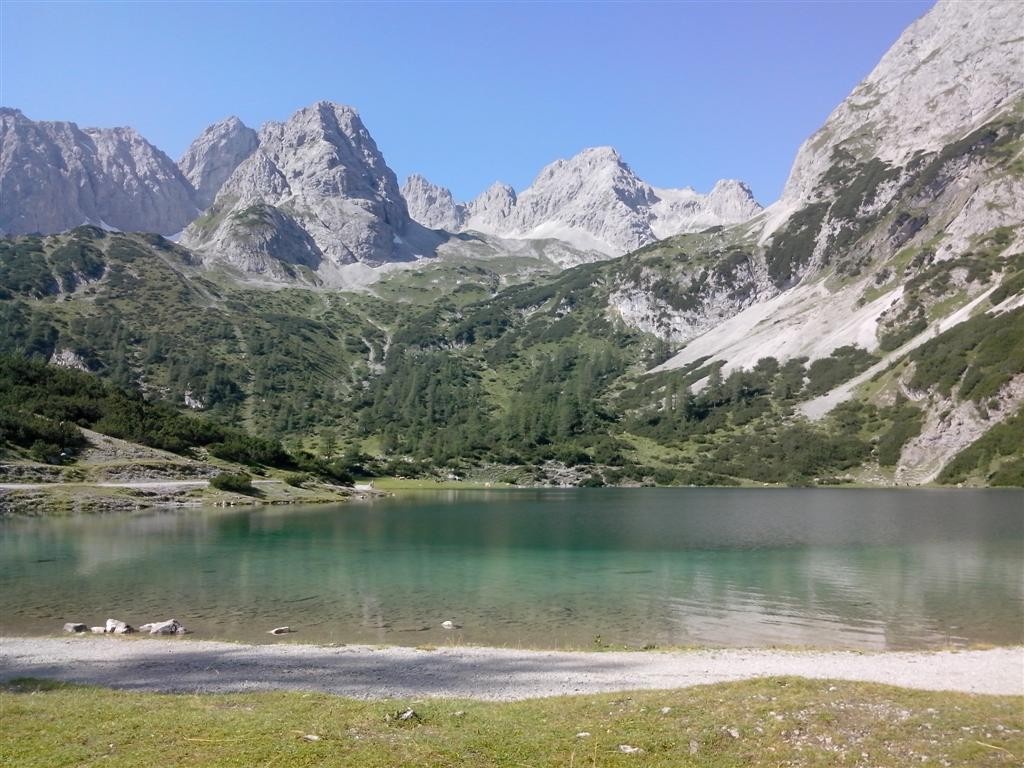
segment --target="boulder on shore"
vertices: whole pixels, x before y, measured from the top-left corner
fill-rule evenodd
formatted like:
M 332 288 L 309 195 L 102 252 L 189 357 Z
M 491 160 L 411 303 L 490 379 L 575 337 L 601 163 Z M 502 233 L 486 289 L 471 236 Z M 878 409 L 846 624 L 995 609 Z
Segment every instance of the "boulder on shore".
M 70 622 L 64 624 L 63 629 L 65 632 L 72 633 L 82 633 L 87 631 L 88 629 L 87 625 L 83 623 L 78 623 Z
M 173 618 L 162 622 L 156 622 L 144 624 L 139 627 L 139 632 L 147 632 L 152 635 L 183 635 L 189 632 L 180 622 Z
M 116 619 L 108 618 L 106 622 L 105 629 L 105 633 L 124 634 L 132 633 L 135 631 L 133 627 L 125 622 Z

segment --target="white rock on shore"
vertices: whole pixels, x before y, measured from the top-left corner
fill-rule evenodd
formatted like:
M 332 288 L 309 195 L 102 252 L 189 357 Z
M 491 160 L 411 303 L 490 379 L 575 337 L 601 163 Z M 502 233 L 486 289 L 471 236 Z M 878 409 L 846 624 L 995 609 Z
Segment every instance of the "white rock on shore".
M 139 627 L 139 632 L 147 632 L 152 635 L 183 635 L 190 632 L 174 618 L 161 622 L 156 622 L 144 624 Z
M 105 625 L 105 632 L 115 634 L 127 634 L 132 633 L 136 630 L 130 625 L 125 622 L 112 618 L 108 618 Z

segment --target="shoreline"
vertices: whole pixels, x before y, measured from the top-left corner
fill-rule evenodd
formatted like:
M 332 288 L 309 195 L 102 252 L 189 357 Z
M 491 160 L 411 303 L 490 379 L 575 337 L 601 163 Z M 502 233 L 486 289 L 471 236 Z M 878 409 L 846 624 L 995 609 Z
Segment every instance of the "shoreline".
M 338 486 L 322 483 L 300 488 L 292 488 L 279 479 L 259 479 L 254 481 L 258 495 L 213 491 L 205 480 L 174 479 L 138 482 L 50 482 L 0 483 L 0 519 L 23 519 L 140 511 L 155 509 L 212 509 L 228 507 L 253 508 L 276 506 L 332 504 L 429 493 L 514 493 L 518 492 L 640 489 L 676 491 L 687 490 L 760 491 L 810 490 L 927 491 L 939 492 L 959 491 L 1022 492 L 1018 487 L 960 486 L 941 486 L 937 485 L 903 486 L 847 484 L 840 485 L 674 486 L 609 485 L 594 489 L 571 486 L 498 484 L 491 486 L 473 482 L 440 481 L 435 484 L 407 484 L 385 480 L 375 488 Z
M 103 482 L 76 482 L 0 483 L 0 519 L 24 519 L 112 513 L 130 513 L 150 510 L 248 508 L 345 503 L 390 495 L 390 493 L 321 483 L 310 483 L 301 487 L 295 487 L 278 478 L 260 478 L 253 481 L 254 493 L 246 494 L 214 489 L 206 479 L 194 480 L 173 479 L 138 481 Z
M 889 652 L 814 651 L 761 649 L 717 649 L 651 652 L 615 651 L 549 651 L 447 646 L 430 650 L 393 646 L 320 646 L 288 643 L 251 645 L 207 640 L 78 636 L 70 637 L 5 637 L 0 640 L 0 680 L 29 676 L 121 689 L 160 692 L 217 693 L 279 690 L 314 691 L 361 699 L 416 697 L 508 701 L 554 696 L 624 691 L 675 689 L 714 683 L 783 676 L 879 683 L 911 689 L 1001 695 L 1024 695 L 1024 646 L 1002 647 L 984 650 Z

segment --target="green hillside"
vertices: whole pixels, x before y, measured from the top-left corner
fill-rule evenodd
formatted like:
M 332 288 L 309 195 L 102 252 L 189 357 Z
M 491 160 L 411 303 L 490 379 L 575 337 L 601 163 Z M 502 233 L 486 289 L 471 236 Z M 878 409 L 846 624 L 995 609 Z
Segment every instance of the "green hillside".
M 102 426 L 112 434 L 162 447 L 228 444 L 247 433 L 265 440 L 257 461 L 280 464 L 303 452 L 348 453 L 347 470 L 399 473 L 468 472 L 487 466 L 516 482 L 548 481 L 568 466 L 571 482 L 689 484 L 870 482 L 889 477 L 903 445 L 922 429 L 921 406 L 893 392 L 895 378 L 913 364 L 913 388 L 987 408 L 1002 384 L 1024 369 L 1024 308 L 994 316 L 982 314 L 925 344 L 819 423 L 797 417 L 794 406 L 848 380 L 879 360 L 861 348 L 846 346 L 817 361 L 761 359 L 752 369 L 723 373 L 705 360 L 668 373 L 645 373 L 676 350 L 662 339 L 631 327 L 609 309 L 609 296 L 628 279 L 643 283 L 674 308 L 694 306 L 712 282 L 742 295 L 744 266 L 751 254 L 727 232 L 687 236 L 619 258 L 502 289 L 485 270 L 473 287 L 408 303 L 376 295 L 244 282 L 226 270 L 205 269 L 194 254 L 158 236 L 119 234 L 84 226 L 63 235 L 0 240 L 0 317 L 5 328 L 0 353 L 36 359 L 57 358 L 95 374 L 53 373 L 55 382 L 77 382 L 71 401 L 38 384 L 47 368 L 5 362 L 1 396 L 21 413 L 19 445 L 74 446 L 58 431 L 60 421 Z M 941 477 L 946 482 L 1020 483 L 1021 441 L 988 439 Z M 992 295 L 985 308 L 1015 291 L 1022 264 L 1001 259 L 1004 290 Z M 51 423 L 37 435 L 28 428 L 39 417 Z M 187 399 L 202 415 L 182 417 Z M 680 283 L 680 269 L 700 277 Z M 100 380 L 138 394 L 119 394 Z M 1015 428 L 1009 419 L 996 435 Z

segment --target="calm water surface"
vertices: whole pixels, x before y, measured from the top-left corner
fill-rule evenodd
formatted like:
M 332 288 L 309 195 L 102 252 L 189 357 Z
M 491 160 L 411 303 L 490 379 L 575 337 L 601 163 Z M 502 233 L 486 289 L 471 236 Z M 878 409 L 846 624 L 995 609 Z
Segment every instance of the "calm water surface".
M 977 643 L 1024 643 L 1024 493 L 1018 491 L 658 489 L 598 489 L 476 492 L 440 492 L 346 505 L 233 511 L 172 511 L 126 516 L 0 522 L 0 633 L 49 635 L 68 620 L 100 625 L 109 615 L 137 624 L 174 616 L 198 636 L 264 642 L 271 627 L 288 624 L 300 631 L 290 638 L 310 642 L 368 642 L 413 645 L 448 642 L 555 647 L 593 647 L 597 636 L 605 643 L 632 645 L 805 645 L 874 649 L 916 648 Z M 453 632 L 439 628 L 447 618 L 462 626 Z

